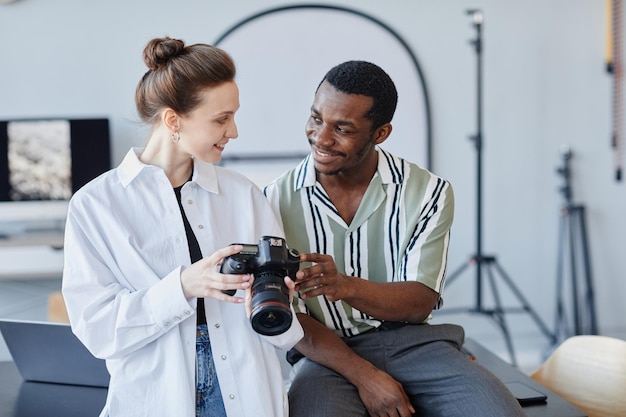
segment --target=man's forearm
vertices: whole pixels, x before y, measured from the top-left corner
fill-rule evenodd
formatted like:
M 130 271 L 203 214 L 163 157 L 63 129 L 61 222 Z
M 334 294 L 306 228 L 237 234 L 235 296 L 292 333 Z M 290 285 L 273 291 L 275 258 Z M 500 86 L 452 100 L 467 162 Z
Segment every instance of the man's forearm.
M 381 320 L 407 322 L 417 324 L 427 319 L 435 305 L 438 294 L 434 291 L 422 284 L 417 282 L 375 283 L 356 277 L 345 277 L 350 280 L 353 290 L 342 300 L 362 312 L 375 319 Z
M 297 343 L 295 348 L 309 359 L 338 373 L 355 385 L 359 384 L 359 378 L 369 371 L 375 372 L 376 368 L 371 363 L 357 355 L 345 344 L 343 340 L 332 331 L 313 318 L 305 314 L 300 313 L 296 314 L 304 330 L 304 338 Z
M 296 289 L 305 300 L 312 297 L 325 296 L 330 303 L 341 300 L 376 320 L 399 321 L 413 323 L 421 323 L 429 316 L 436 303 L 438 296 L 436 292 L 422 283 L 405 281 L 380 283 L 357 277 L 342 274 L 338 269 L 332 256 L 315 253 L 303 253 L 300 257 L 301 262 L 312 262 L 312 266 L 299 270 L 296 275 Z

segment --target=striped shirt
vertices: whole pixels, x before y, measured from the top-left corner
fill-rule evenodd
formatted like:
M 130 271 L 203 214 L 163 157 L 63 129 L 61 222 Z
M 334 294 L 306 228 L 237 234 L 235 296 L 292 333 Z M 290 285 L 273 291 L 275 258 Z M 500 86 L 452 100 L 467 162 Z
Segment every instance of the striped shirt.
M 418 166 L 378 148 L 378 166 L 351 224 L 346 224 L 316 177 L 313 161 L 310 154 L 294 169 L 284 174 L 265 188 L 265 194 L 282 219 L 288 245 L 302 253 L 313 252 L 332 255 L 340 273 L 376 282 L 417 281 L 439 293 L 438 307 L 443 293 L 449 239 L 454 210 L 453 192 L 449 182 Z M 341 301 L 331 302 L 323 296 L 305 300 L 294 296 L 295 311 L 309 314 L 343 337 L 355 336 L 378 326 L 382 323 Z

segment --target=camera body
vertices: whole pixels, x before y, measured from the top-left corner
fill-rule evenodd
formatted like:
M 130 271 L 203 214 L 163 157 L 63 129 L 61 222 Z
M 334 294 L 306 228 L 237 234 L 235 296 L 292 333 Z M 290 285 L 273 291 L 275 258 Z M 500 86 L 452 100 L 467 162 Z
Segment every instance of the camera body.
M 295 280 L 295 275 L 299 268 L 299 252 L 294 249 L 290 249 L 283 238 L 271 236 L 262 236 L 257 244 L 238 244 L 244 246 L 241 252 L 224 258 L 220 270 L 223 274 L 252 274 L 255 278 L 251 290 L 252 295 L 250 320 L 253 328 L 257 333 L 265 335 L 276 335 L 285 332 L 290 326 L 293 318 L 290 307 L 289 291 L 284 282 L 284 277 L 288 276 Z M 228 295 L 233 295 L 235 291 L 225 291 Z

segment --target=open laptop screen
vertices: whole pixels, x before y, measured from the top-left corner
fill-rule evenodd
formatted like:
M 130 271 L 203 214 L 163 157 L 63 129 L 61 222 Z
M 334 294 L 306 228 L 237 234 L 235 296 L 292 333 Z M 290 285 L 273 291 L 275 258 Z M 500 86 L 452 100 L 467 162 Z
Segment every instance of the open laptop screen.
M 0 319 L 0 331 L 19 371 L 23 378 L 27 381 L 101 387 L 107 387 L 110 377 L 105 365 L 105 361 L 94 357 L 72 332 L 69 324 L 46 322 Z

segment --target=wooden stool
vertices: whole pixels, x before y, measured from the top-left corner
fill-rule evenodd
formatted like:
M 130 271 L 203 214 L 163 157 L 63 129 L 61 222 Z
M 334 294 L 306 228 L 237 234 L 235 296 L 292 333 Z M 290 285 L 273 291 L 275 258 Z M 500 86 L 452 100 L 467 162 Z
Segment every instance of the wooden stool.
M 48 320 L 52 322 L 69 323 L 69 319 L 62 294 L 60 291 L 55 291 L 49 295 L 48 302 Z

